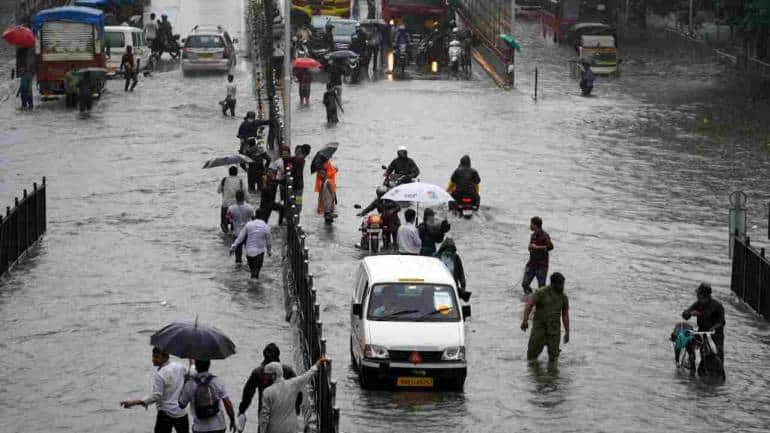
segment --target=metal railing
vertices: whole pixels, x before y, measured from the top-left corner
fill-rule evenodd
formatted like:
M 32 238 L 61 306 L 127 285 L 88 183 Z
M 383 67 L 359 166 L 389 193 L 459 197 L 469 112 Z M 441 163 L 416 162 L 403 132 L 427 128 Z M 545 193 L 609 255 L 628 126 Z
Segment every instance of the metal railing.
M 323 337 L 323 329 L 312 276 L 309 272 L 309 253 L 305 243 L 305 235 L 299 223 L 299 209 L 293 189 L 294 179 L 288 175 L 283 186 L 287 191 L 285 199 L 287 228 L 283 267 L 283 281 L 288 319 L 293 312 L 299 329 L 302 358 L 306 369 L 326 355 L 326 341 Z M 254 95 L 257 101 L 260 118 L 263 118 L 263 97 L 268 109 L 268 116 L 272 122 L 271 133 L 278 149 L 284 146 L 285 123 L 283 119 L 280 87 L 276 79 L 273 61 L 273 19 L 275 13 L 273 0 L 250 0 L 247 13 L 250 35 L 250 52 L 254 66 Z M 332 361 L 320 365 L 320 372 L 313 382 L 313 404 L 305 421 L 319 433 L 339 433 L 339 410 L 336 406 L 336 383 L 332 378 Z M 284 65 L 275 65 L 280 68 Z
M 21 201 L 17 196 L 14 201 L 14 208 L 6 207 L 6 214 L 4 218 L 0 215 L 0 276 L 9 270 L 42 235 L 46 230 L 46 181 L 44 176 L 42 185 L 33 182 L 33 189 L 30 195 L 25 188 Z
M 765 249 L 758 250 L 750 245 L 750 240 L 747 236 L 744 241 L 738 236 L 734 237 L 733 251 L 731 285 L 732 292 L 758 313 L 770 321 L 770 262 L 765 256 Z
M 286 215 L 287 225 L 287 234 L 283 266 L 285 297 L 287 301 L 287 309 L 293 309 L 299 326 L 303 346 L 304 361 L 307 367 L 326 355 L 326 341 L 323 337 L 323 325 L 320 319 L 320 309 L 317 299 L 313 276 L 309 271 L 309 250 L 305 245 L 306 236 L 299 222 L 298 206 L 292 204 Z M 336 406 L 336 383 L 332 378 L 332 361 L 320 365 L 320 371 L 314 383 L 314 404 L 316 431 L 323 433 L 337 433 L 339 429 L 339 410 Z M 294 178 L 288 176 L 286 184 L 288 203 L 295 203 L 295 195 L 292 187 Z

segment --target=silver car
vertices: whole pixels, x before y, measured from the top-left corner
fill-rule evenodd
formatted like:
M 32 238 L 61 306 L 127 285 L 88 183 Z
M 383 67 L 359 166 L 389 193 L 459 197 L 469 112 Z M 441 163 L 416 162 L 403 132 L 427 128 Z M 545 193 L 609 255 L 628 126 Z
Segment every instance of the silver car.
M 229 71 L 236 63 L 236 55 L 234 45 L 238 41 L 231 38 L 229 34 L 220 26 L 214 27 L 195 26 L 183 43 L 181 65 L 182 72 L 210 70 L 219 71 Z

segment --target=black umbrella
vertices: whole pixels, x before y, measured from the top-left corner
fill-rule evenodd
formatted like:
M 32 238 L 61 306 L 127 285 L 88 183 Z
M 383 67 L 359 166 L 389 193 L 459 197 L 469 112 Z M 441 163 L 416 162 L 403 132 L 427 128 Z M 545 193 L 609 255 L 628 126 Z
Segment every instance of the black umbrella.
M 225 359 L 235 353 L 235 344 L 221 331 L 214 327 L 199 324 L 196 316 L 195 321 L 176 321 L 166 326 L 151 336 L 150 344 L 165 352 L 184 359 L 207 360 Z
M 330 159 L 334 154 L 338 147 L 338 142 L 331 142 L 326 145 L 314 155 L 311 165 L 310 169 L 312 174 L 321 169 L 324 163 Z

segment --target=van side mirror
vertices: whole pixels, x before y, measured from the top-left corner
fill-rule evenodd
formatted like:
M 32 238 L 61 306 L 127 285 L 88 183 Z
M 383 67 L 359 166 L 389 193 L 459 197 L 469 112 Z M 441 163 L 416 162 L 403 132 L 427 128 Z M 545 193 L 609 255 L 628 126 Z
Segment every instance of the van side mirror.
M 380 167 L 384 170 L 387 170 L 388 167 L 384 165 L 383 165 Z
M 363 313 L 362 310 L 362 304 L 353 304 L 352 307 L 352 314 L 360 318 L 361 318 Z
M 471 317 L 471 306 L 469 305 L 463 305 L 461 308 L 463 319 L 464 320 L 465 320 L 470 317 Z
M 354 204 L 354 209 L 360 209 L 363 207 L 359 204 Z

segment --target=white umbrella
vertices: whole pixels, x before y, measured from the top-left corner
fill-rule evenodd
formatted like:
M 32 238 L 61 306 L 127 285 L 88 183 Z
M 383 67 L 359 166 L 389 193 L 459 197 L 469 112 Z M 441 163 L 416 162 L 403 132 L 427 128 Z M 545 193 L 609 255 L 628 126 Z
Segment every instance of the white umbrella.
M 435 185 L 426 183 L 414 182 L 400 185 L 393 188 L 386 193 L 382 198 L 398 202 L 409 202 L 429 204 L 435 204 L 446 203 L 450 201 L 454 201 L 453 197 L 443 189 Z

